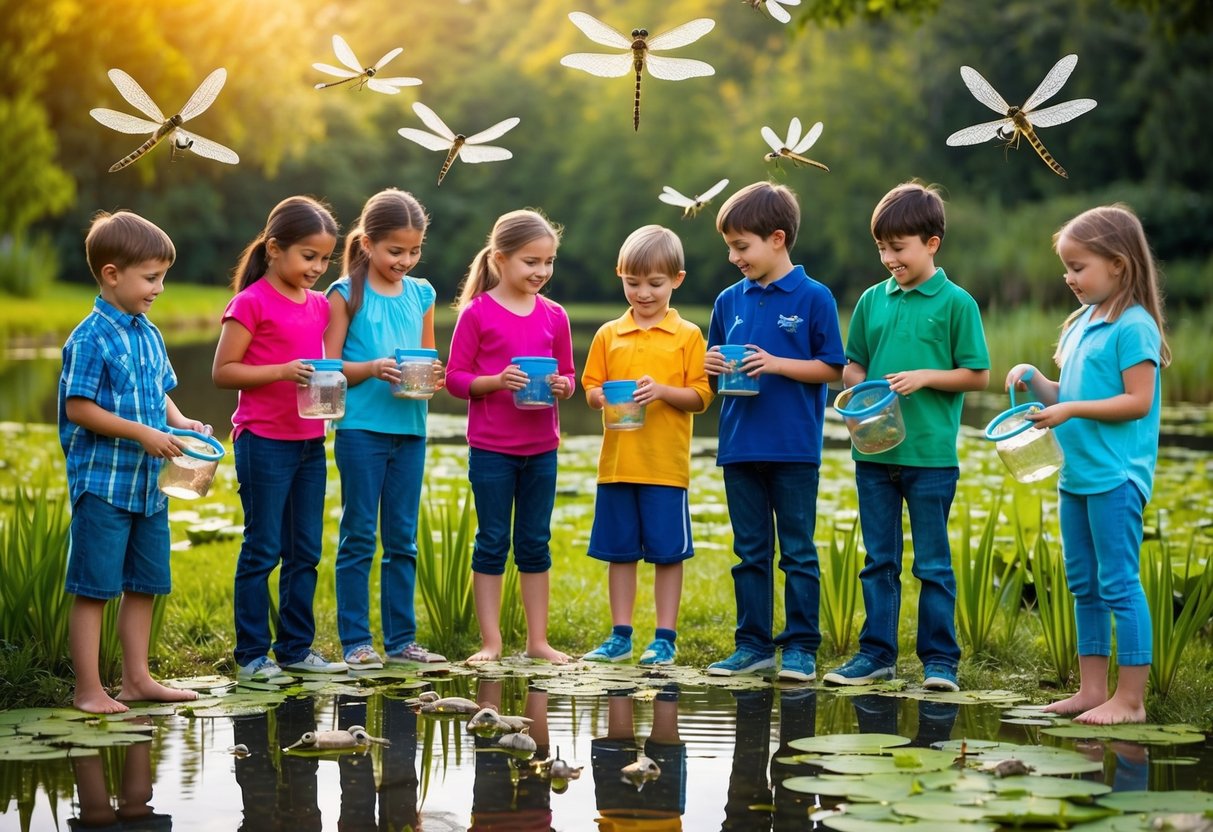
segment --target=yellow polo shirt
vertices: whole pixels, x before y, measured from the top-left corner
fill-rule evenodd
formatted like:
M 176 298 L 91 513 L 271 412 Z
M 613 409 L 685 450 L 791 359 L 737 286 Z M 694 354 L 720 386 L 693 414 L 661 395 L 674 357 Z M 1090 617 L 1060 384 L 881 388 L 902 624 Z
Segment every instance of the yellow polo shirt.
M 705 411 L 713 396 L 704 368 L 705 340 L 698 326 L 682 319 L 676 310 L 670 309 L 663 320 L 648 329 L 640 329 L 629 309 L 623 316 L 600 327 L 593 340 L 584 367 L 581 383 L 587 394 L 609 380 L 636 380 L 647 374 L 660 384 L 695 389 L 702 404 L 695 412 Z M 631 431 L 605 430 L 598 468 L 598 483 L 620 482 L 688 487 L 692 414 L 659 401 L 647 404 L 644 428 Z

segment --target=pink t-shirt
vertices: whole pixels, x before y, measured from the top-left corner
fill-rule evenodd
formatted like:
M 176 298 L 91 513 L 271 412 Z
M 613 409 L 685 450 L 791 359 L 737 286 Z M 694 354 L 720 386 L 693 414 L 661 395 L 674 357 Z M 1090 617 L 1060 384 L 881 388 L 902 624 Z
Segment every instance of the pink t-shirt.
M 324 358 L 323 336 L 329 320 L 329 304 L 323 293 L 309 290 L 303 303 L 297 303 L 284 296 L 267 280 L 262 277 L 232 298 L 222 316 L 223 323 L 233 319 L 253 334 L 241 363 L 257 366 L 286 363 L 298 359 Z M 324 437 L 325 421 L 300 418 L 297 408 L 297 384 L 284 380 L 239 391 L 237 407 L 232 418 L 234 438 L 247 428 L 259 437 L 283 440 L 298 440 Z
M 561 305 L 537 295 L 535 307 L 529 315 L 521 316 L 512 313 L 486 293 L 474 298 L 460 314 L 453 334 L 446 374 L 446 385 L 449 392 L 460 398 L 469 399 L 467 437 L 469 446 L 505 454 L 528 456 L 556 449 L 560 443 L 558 407 L 522 410 L 515 408 L 511 391 L 501 390 L 477 397 L 470 397 L 469 386 L 479 376 L 499 374 L 515 356 L 549 356 L 557 359 L 558 373 L 575 382 L 570 325 L 566 314 Z

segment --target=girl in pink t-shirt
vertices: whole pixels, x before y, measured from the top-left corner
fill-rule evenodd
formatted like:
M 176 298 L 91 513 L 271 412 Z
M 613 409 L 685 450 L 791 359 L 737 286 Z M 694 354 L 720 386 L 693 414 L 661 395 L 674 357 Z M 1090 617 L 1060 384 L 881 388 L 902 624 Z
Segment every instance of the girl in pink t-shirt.
M 310 288 L 327 269 L 336 242 L 337 224 L 328 210 L 310 197 L 297 196 L 281 201 L 270 214 L 265 229 L 245 250 L 232 280 L 236 294 L 225 309 L 212 372 L 214 383 L 221 388 L 239 390 L 238 405 L 233 416 L 235 464 L 244 516 L 244 536 L 235 573 L 234 605 L 238 678 L 263 681 L 284 671 L 337 672 L 346 670 L 344 662 L 329 662 L 312 650 L 315 628 L 312 607 L 320 558 L 326 475 L 324 421 L 299 418 L 296 402 L 296 387 L 307 382 L 314 369 L 305 360 L 323 358 L 323 336 L 329 320 L 329 305 L 323 294 Z M 271 659 L 268 578 L 279 562 L 279 625 Z
M 527 625 L 526 656 L 564 663 L 570 658 L 547 642 L 551 522 L 555 494 L 559 424 L 557 406 L 516 408 L 514 391 L 533 390 L 534 383 L 514 359 L 521 356 L 555 358 L 557 371 L 546 378 L 554 399 L 569 399 L 575 388 L 570 325 L 563 307 L 538 294 L 552 277 L 560 232 L 536 210 L 518 210 L 501 216 L 471 265 L 458 299 L 459 316 L 453 335 L 446 377 L 448 391 L 468 401 L 469 476 L 479 520 L 472 560 L 474 600 L 481 634 L 482 648 L 467 660 L 471 663 L 497 660 L 503 651 L 500 618 L 502 579 L 512 540 Z

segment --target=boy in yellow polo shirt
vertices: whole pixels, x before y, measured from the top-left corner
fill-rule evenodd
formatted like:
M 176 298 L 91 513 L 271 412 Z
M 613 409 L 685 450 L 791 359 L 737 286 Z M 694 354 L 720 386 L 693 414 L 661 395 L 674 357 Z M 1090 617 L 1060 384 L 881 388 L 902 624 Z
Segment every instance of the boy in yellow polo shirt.
M 705 411 L 713 396 L 704 368 L 705 340 L 698 326 L 682 319 L 670 305 L 671 294 L 685 278 L 683 249 L 679 237 L 667 228 L 651 224 L 635 230 L 621 246 L 617 268 L 630 309 L 621 317 L 602 326 L 594 336 L 581 378 L 589 406 L 602 410 L 606 403 L 603 385 L 609 381 L 636 381 L 633 401 L 646 407 L 641 429 L 605 430 L 599 465 L 595 513 L 588 550 L 589 556 L 608 562 L 609 593 L 613 630 L 601 646 L 581 657 L 587 661 L 620 662 L 632 659 L 631 626 L 637 588 L 637 563 L 642 560 L 655 564 L 656 636 L 639 658 L 640 665 L 668 665 L 674 663 L 677 618 L 682 588 L 682 562 L 693 555 L 688 498 L 692 414 Z

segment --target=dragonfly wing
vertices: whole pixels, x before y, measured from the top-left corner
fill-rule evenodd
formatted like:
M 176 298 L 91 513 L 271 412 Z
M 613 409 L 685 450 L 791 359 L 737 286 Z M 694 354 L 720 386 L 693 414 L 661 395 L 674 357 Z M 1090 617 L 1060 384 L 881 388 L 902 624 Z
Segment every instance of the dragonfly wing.
M 401 87 L 421 85 L 423 80 L 413 77 L 401 77 L 381 78 L 376 76 L 368 81 L 368 85 L 373 82 L 390 85 L 394 87 Z
M 452 145 L 452 141 L 415 128 L 400 128 L 397 132 L 403 137 L 420 145 L 427 149 L 435 151 L 448 151 Z
M 960 73 L 965 84 L 976 99 L 994 111 L 1004 115 L 1008 112 L 1010 106 L 977 71 L 967 66 L 961 66 Z
M 684 208 L 694 205 L 694 201 L 669 186 L 663 186 L 663 192 L 658 195 L 658 199 L 664 203 Z
M 469 145 L 481 144 L 498 138 L 520 123 L 520 118 L 516 117 L 511 117 L 471 136 L 467 137 L 466 144 Z
M 1067 122 L 1093 109 L 1098 103 L 1092 99 L 1076 99 L 1039 110 L 1025 113 L 1033 127 L 1048 127 Z
M 196 154 L 211 159 L 229 164 L 236 164 L 240 161 L 238 155 L 230 149 L 218 143 L 202 137 L 189 131 L 178 129 L 179 133 L 192 142 L 189 149 Z
M 813 146 L 820 136 L 823 130 L 823 123 L 818 120 L 810 129 L 807 135 L 798 144 L 790 148 L 793 152 L 798 154 L 803 153 Z
M 152 122 L 113 110 L 102 108 L 90 109 L 90 115 L 101 124 L 122 133 L 132 134 L 155 133 L 162 124 Z
M 342 78 L 347 79 L 357 77 L 363 73 L 356 72 L 334 66 L 329 64 L 321 63 L 312 63 L 314 69 Z
M 1062 58 L 1053 66 L 1037 88 L 1022 106 L 1023 111 L 1030 111 L 1057 93 L 1069 77 L 1077 63 L 1078 57 L 1075 53 Z
M 704 36 L 714 28 L 715 21 L 707 18 L 699 18 L 647 39 L 647 44 L 649 51 L 665 50 L 681 47 L 689 44 Z
M 468 163 L 479 163 L 506 160 L 512 158 L 512 152 L 506 148 L 484 145 L 473 145 L 465 143 L 458 154 L 460 159 Z
M 653 77 L 664 80 L 683 80 L 689 78 L 714 75 L 715 70 L 711 65 L 699 60 L 680 58 L 673 58 L 661 57 L 651 54 L 646 57 L 645 65 Z
M 414 102 L 412 108 L 430 130 L 437 134 L 448 142 L 447 146 L 454 142 L 456 137 L 454 132 L 437 116 L 432 109 L 420 102 Z
M 364 68 L 358 61 L 352 50 L 344 39 L 339 35 L 334 34 L 332 40 L 333 49 L 338 59 L 345 65 L 359 74 L 363 73 Z
M 227 76 L 226 69 L 221 67 L 213 71 L 202 83 L 182 108 L 180 114 L 183 121 L 188 120 L 198 115 L 211 105 L 225 84 Z
M 699 201 L 707 203 L 722 191 L 728 184 L 729 180 L 727 178 L 719 181 L 699 197 Z
M 802 126 L 798 117 L 793 117 L 790 122 L 786 139 L 784 145 L 790 148 L 794 147 L 801 137 Z
M 619 31 L 586 13 L 580 12 L 571 12 L 568 16 L 575 26 L 579 29 L 591 40 L 599 44 L 624 49 L 631 49 L 632 39 Z
M 402 47 L 396 47 L 384 55 L 373 67 L 378 70 L 404 51 Z
M 564 56 L 560 61 L 561 65 L 581 70 L 600 77 L 619 77 L 632 72 L 633 64 L 631 52 L 612 55 L 597 53 L 575 53 Z
M 761 133 L 763 138 L 774 152 L 778 153 L 783 145 L 777 134 L 768 126 L 762 126 Z
M 166 119 L 162 112 L 137 82 L 129 74 L 119 69 L 115 68 L 108 71 L 108 76 L 114 85 L 125 100 L 137 109 L 159 123 L 163 123 Z
M 955 132 L 946 139 L 946 144 L 950 146 L 958 146 L 978 144 L 998 137 L 1000 129 L 1012 125 L 1011 119 L 1000 119 L 968 127 Z
M 766 7 L 772 18 L 782 23 L 788 23 L 791 19 L 789 12 L 782 8 L 776 0 L 767 0 Z M 799 0 L 783 0 L 792 4 L 799 3 Z
M 394 95 L 400 93 L 400 88 L 389 83 L 384 80 L 374 79 L 373 78 L 366 81 L 366 86 L 370 89 L 385 94 Z

